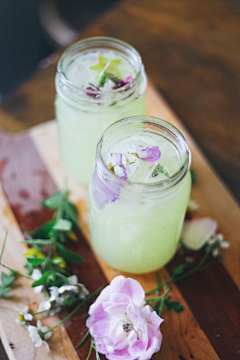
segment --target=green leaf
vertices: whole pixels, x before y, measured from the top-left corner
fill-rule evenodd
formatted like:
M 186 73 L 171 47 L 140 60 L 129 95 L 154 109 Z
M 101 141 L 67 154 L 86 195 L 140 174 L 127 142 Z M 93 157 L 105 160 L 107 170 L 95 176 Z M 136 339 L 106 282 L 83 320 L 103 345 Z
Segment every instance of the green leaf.
M 2 287 L 4 288 L 0 288 L 0 297 L 4 296 L 4 295 L 10 291 L 11 291 L 11 287 Z
M 76 253 L 70 250 L 69 250 L 63 245 L 59 243 L 58 242 L 57 247 L 61 256 L 66 262 L 71 263 L 80 262 L 84 260 L 85 259 Z
M 34 268 L 34 266 L 26 261 L 23 266 L 23 267 L 27 269 L 27 275 L 32 275 Z
M 50 273 L 51 272 L 47 271 L 41 276 L 42 277 L 32 283 L 32 287 L 34 287 L 45 284 L 47 281 L 47 279 Z
M 184 273 L 186 266 L 186 264 L 181 264 L 175 267 L 173 267 L 172 272 L 172 276 L 173 278 L 178 276 Z
M 54 230 L 63 231 L 70 231 L 72 228 L 72 223 L 68 220 L 64 219 L 60 218 L 62 219 L 57 220 L 54 226 L 53 227 Z
M 31 231 L 31 236 L 35 239 L 47 239 L 51 238 L 50 233 L 53 229 L 55 222 L 56 221 L 52 220 L 43 224 L 43 225 L 36 229 L 32 232 Z
M 99 88 L 104 86 L 108 77 L 108 73 L 106 68 L 105 71 L 103 71 L 100 75 L 98 82 L 98 86 Z
M 27 260 L 29 263 L 37 266 L 42 264 L 42 263 L 46 261 L 46 258 L 27 258 Z
M 69 279 L 65 276 L 60 273 L 56 273 L 54 274 L 64 282 L 67 283 L 69 283 Z
M 66 218 L 68 220 L 72 221 L 75 226 L 80 228 L 79 220 L 78 217 L 78 213 L 76 208 L 75 205 L 70 202 L 66 202 L 64 210 L 64 218 Z
M 15 279 L 15 277 L 12 272 L 8 275 L 6 275 L 3 271 L 1 274 L 1 283 L 2 281 L 1 288 L 2 288 L 10 286 L 14 281 Z
M 155 177 L 161 173 L 165 175 L 165 176 L 169 178 L 170 176 L 168 172 L 159 164 L 158 164 L 153 171 L 151 176 L 154 177 Z
M 59 191 L 52 194 L 48 197 L 41 201 L 42 206 L 52 210 L 57 209 L 60 207 L 65 196 L 64 192 Z
M 113 82 L 115 82 L 113 83 L 117 85 L 122 81 L 120 80 L 122 79 L 117 76 L 111 73 L 107 72 L 107 75 L 109 79 Z
M 50 281 L 54 282 L 56 278 L 56 274 L 52 272 L 50 272 L 48 276 L 47 280 Z
M 177 301 L 171 301 L 173 302 L 166 300 L 165 299 L 165 303 L 167 307 L 168 310 L 170 310 L 168 311 L 173 310 L 178 313 L 183 311 L 184 309 L 184 307 Z

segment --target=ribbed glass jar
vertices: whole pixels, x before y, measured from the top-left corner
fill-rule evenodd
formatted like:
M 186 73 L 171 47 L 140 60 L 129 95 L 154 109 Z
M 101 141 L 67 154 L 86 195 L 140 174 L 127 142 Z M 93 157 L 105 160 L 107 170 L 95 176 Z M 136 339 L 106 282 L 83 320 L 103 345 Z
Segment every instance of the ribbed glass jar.
M 62 55 L 58 63 L 55 82 L 57 91 L 55 103 L 55 108 L 59 129 L 61 159 L 68 173 L 84 185 L 88 185 L 91 171 L 94 161 L 94 156 L 96 144 L 99 137 L 106 128 L 114 122 L 122 118 L 134 115 L 143 115 L 145 111 L 145 98 L 144 94 L 147 82 L 147 80 L 140 54 L 130 45 L 117 39 L 106 37 L 95 37 L 79 41 L 68 48 Z M 120 87 L 114 86 L 110 88 L 99 90 L 91 85 L 89 78 L 95 80 L 93 77 L 91 67 L 97 63 L 99 55 L 102 56 L 120 60 L 119 73 L 121 73 L 121 67 L 124 63 L 124 74 L 128 70 L 131 75 L 128 79 L 127 84 Z

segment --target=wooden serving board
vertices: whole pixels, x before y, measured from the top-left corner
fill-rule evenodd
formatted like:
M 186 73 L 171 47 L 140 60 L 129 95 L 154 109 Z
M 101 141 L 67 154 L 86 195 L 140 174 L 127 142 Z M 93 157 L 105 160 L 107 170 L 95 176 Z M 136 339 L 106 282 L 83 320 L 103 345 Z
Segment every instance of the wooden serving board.
M 192 166 L 197 174 L 197 182 L 192 191 L 192 197 L 201 205 L 197 216 L 210 216 L 218 221 L 219 229 L 231 243 L 230 248 L 224 252 L 224 261 L 213 259 L 212 266 L 203 272 L 174 285 L 171 295 L 184 306 L 185 310 L 179 314 L 165 311 L 162 315 L 165 320 L 161 327 L 163 335 L 163 349 L 166 360 L 199 360 L 218 359 L 231 360 L 240 359 L 239 315 L 240 305 L 240 270 L 239 257 L 240 211 L 234 199 L 213 170 L 210 165 L 179 120 L 155 89 L 149 84 L 147 91 L 147 114 L 167 120 L 179 128 L 185 135 L 192 151 Z M 2 244 L 5 232 L 10 231 L 3 259 L 3 263 L 21 272 L 24 259 L 22 255 L 27 249 L 22 243 L 24 230 L 32 230 L 51 218 L 51 213 L 39 205 L 40 200 L 63 186 L 63 181 L 66 175 L 59 158 L 58 147 L 57 125 L 54 120 L 36 127 L 25 133 L 14 135 L 0 132 L 0 179 L 1 183 L 0 194 L 0 244 Z M 8 356 L 11 360 L 86 359 L 89 346 L 89 342 L 79 349 L 75 348 L 86 332 L 85 321 L 87 307 L 80 311 L 63 326 L 57 328 L 49 342 L 51 352 L 47 351 L 44 346 L 36 349 L 30 339 L 26 330 L 14 322 L 17 314 L 14 309 L 15 305 L 22 308 L 27 304 L 34 310 L 44 298 L 44 294 L 35 294 L 27 279 L 19 278 L 12 290 L 4 299 L 0 299 L 0 334 Z M 119 272 L 109 267 L 93 254 L 88 243 L 87 204 L 87 190 L 69 178 L 68 182 L 71 200 L 78 206 L 83 233 L 78 234 L 79 240 L 77 244 L 72 244 L 70 248 L 85 257 L 86 262 L 72 266 L 72 270 L 91 292 L 111 281 Z M 143 286 L 146 292 L 156 286 L 155 273 L 135 277 Z M 59 317 L 43 318 L 43 323 L 51 327 L 59 321 Z M 162 359 L 162 354 L 154 354 L 154 359 Z M 168 266 L 168 270 L 178 260 L 174 259 Z M 65 309 L 61 319 L 67 315 Z

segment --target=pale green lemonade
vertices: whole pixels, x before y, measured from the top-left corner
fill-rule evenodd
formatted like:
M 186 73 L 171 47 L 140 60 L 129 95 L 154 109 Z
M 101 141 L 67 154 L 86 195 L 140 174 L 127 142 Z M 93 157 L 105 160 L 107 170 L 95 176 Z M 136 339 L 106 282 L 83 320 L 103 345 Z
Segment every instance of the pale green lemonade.
M 105 163 L 105 171 L 98 163 L 101 159 L 97 159 L 96 169 L 89 187 L 89 222 L 91 243 L 95 252 L 108 264 L 119 270 L 131 273 L 146 273 L 160 268 L 172 258 L 176 250 L 178 243 L 191 188 L 191 179 L 189 170 L 190 162 L 190 153 L 186 142 L 179 131 L 169 124 L 161 120 L 161 124 L 166 125 L 172 131 L 176 131 L 177 136 L 181 137 L 179 144 L 171 134 L 161 129 L 155 133 L 145 126 L 134 129 L 134 125 L 129 125 L 122 139 L 119 134 L 120 130 L 116 131 L 116 141 L 108 142 L 105 148 L 103 142 L 101 147 L 103 153 L 102 158 Z M 161 153 L 160 158 L 146 161 L 140 154 L 139 149 L 158 149 Z M 126 159 L 122 161 L 123 165 L 113 167 L 112 154 L 120 154 Z M 99 192 L 99 179 L 103 179 L 104 185 Z M 109 194 L 104 187 L 109 185 L 111 189 Z M 98 168 L 99 174 L 96 182 L 96 172 Z M 148 117 L 156 122 L 159 120 Z M 106 201 L 105 192 L 109 197 Z M 134 119 L 140 119 L 146 117 L 137 117 Z M 123 167 L 126 171 L 121 174 Z M 115 189 L 112 185 L 115 180 Z M 182 149 L 186 145 L 186 150 Z
M 146 85 L 146 77 L 142 65 L 141 58 L 137 51 L 127 44 L 116 39 L 106 38 L 92 38 L 76 43 L 62 55 L 58 65 L 58 72 L 56 76 L 56 86 L 57 92 L 55 104 L 56 116 L 59 127 L 61 158 L 68 173 L 84 185 L 88 185 L 91 171 L 94 161 L 94 154 L 97 141 L 102 132 L 112 123 L 124 117 L 144 114 L 145 108 L 145 98 L 144 93 Z

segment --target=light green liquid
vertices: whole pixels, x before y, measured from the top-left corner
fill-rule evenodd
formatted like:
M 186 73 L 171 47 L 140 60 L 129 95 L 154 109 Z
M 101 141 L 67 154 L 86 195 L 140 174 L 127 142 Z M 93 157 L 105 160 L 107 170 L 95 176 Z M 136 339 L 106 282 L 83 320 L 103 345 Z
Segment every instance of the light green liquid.
M 71 106 L 57 93 L 55 104 L 56 117 L 59 125 L 60 148 L 62 161 L 68 173 L 86 187 L 88 184 L 92 168 L 94 163 L 95 149 L 98 139 L 106 128 L 114 122 L 123 118 L 135 115 L 143 115 L 145 111 L 145 99 L 144 94 L 135 100 L 133 99 L 123 106 L 120 102 L 113 106 L 105 105 L 96 105 L 93 112 L 91 106 L 87 106 L 79 108 Z M 95 52 L 91 52 L 80 53 L 78 57 L 69 66 L 66 72 L 66 77 L 77 86 L 86 89 L 90 83 L 97 84 L 96 71 L 91 70 L 90 67 L 98 64 L 98 54 L 100 53 L 109 60 L 114 59 L 121 59 L 119 70 L 121 74 L 121 79 L 125 79 L 128 75 L 133 77 L 137 76 L 131 64 L 125 59 L 121 58 L 120 54 L 116 52 L 104 50 L 96 50 Z M 102 90 L 107 91 L 111 89 L 114 84 L 108 79 Z M 89 99 L 86 94 L 86 99 Z
M 153 200 L 148 201 L 147 199 L 139 201 L 124 197 L 124 188 L 121 190 L 119 199 L 106 205 L 101 210 L 97 207 L 92 196 L 92 185 L 90 181 L 89 196 L 89 222 L 91 243 L 95 252 L 107 263 L 113 267 L 119 270 L 131 273 L 144 273 L 153 271 L 165 265 L 173 256 L 177 247 L 188 201 L 191 187 L 191 181 L 190 172 L 176 185 L 171 189 L 167 190 Z M 150 135 L 144 137 L 144 144 L 157 145 L 162 153 L 159 162 L 171 175 L 178 170 L 181 164 L 176 148 L 167 140 L 161 137 L 155 138 Z M 131 180 L 135 182 L 151 182 L 160 181 L 167 177 L 160 173 L 156 178 L 151 178 L 151 171 L 150 167 L 151 163 L 141 160 L 142 165 Z M 122 142 L 121 142 L 108 152 L 121 152 Z M 125 142 L 129 142 L 128 138 Z

